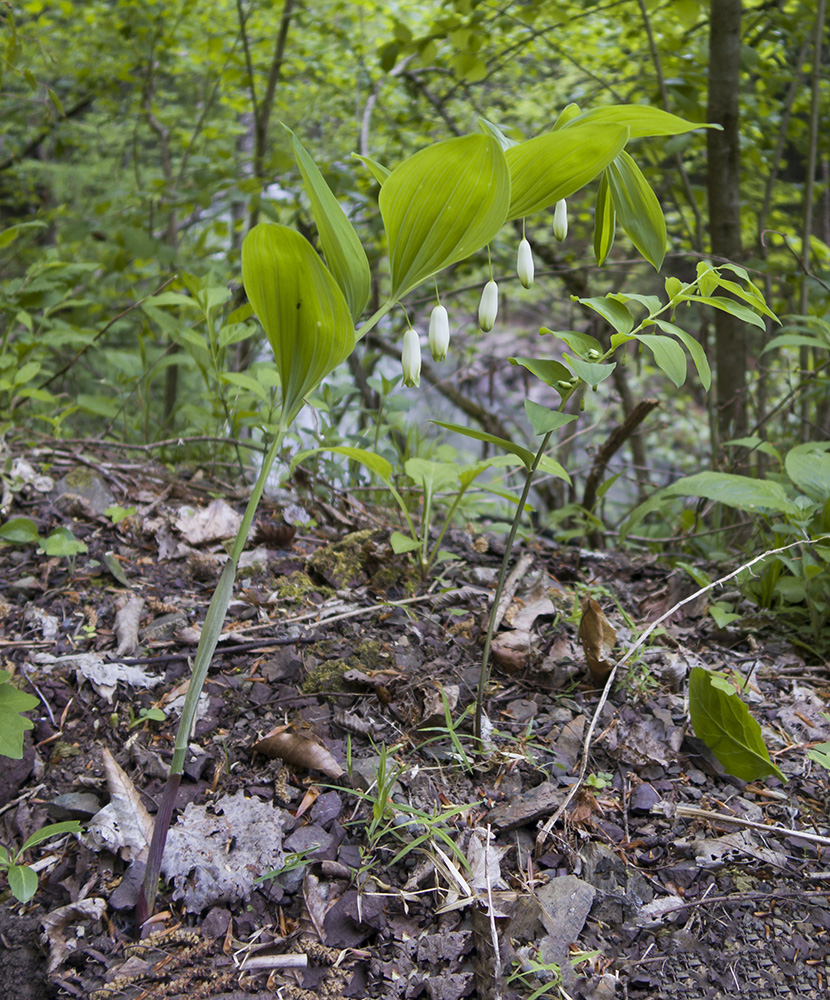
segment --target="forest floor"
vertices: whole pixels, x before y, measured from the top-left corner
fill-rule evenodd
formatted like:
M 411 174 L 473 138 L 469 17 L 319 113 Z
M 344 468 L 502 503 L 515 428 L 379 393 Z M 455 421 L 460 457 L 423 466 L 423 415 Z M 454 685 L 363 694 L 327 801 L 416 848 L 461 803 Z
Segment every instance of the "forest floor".
M 0 771 L 0 841 L 11 848 L 48 822 L 78 818 L 84 833 L 45 841 L 26 854 L 41 882 L 28 904 L 0 894 L 0 996 L 20 1000 L 286 997 L 481 998 L 819 998 L 827 995 L 830 916 L 828 774 L 806 756 L 809 747 L 830 737 L 828 664 L 803 649 L 779 618 L 761 616 L 735 596 L 743 616 L 720 629 L 708 613 L 706 595 L 683 605 L 622 668 L 592 731 L 584 781 L 556 824 L 544 831 L 578 777 L 586 741 L 602 692 L 591 682 L 578 632 L 580 603 L 590 594 L 616 629 L 619 656 L 650 623 L 696 589 L 686 573 L 666 568 L 654 556 L 580 550 L 535 539 L 514 552 L 521 571 L 495 643 L 484 756 L 473 755 L 469 725 L 502 540 L 485 532 L 452 531 L 442 543 L 458 557 L 421 582 L 408 557 L 393 555 L 385 514 L 333 494 L 326 504 L 291 495 L 264 503 L 206 685 L 167 850 L 152 939 L 137 948 L 134 909 L 143 873 L 149 819 L 158 806 L 199 627 L 245 501 L 240 489 L 81 443 L 7 452 L 3 517 L 31 517 L 42 535 L 65 525 L 89 550 L 72 558 L 44 557 L 33 544 L 0 548 L 0 652 L 19 686 L 42 699 L 20 761 L 4 759 Z M 728 775 L 688 726 L 684 679 L 693 665 L 736 674 L 774 760 L 789 780 L 746 783 Z M 136 511 L 114 524 L 113 505 Z

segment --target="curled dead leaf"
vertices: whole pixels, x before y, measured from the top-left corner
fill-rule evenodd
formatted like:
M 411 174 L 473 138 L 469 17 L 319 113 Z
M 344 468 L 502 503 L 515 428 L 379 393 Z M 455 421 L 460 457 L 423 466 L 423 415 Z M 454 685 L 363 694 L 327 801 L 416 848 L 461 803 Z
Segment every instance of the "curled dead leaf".
M 328 750 L 316 741 L 287 731 L 287 727 L 281 726 L 273 730 L 254 745 L 253 751 L 269 757 L 282 760 L 289 765 L 319 770 L 330 777 L 337 778 L 343 774 L 343 770 Z
M 616 632 L 606 617 L 598 603 L 593 598 L 587 597 L 582 602 L 582 616 L 579 628 L 579 636 L 593 682 L 598 686 L 603 686 L 614 665 L 612 653 L 616 640 Z

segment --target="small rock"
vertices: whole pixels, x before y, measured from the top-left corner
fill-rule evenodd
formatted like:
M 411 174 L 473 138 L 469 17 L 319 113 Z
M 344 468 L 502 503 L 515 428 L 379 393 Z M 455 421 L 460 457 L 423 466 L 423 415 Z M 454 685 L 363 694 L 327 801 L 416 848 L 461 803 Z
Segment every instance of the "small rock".
M 649 783 L 643 783 L 636 786 L 632 791 L 629 800 L 629 807 L 632 812 L 640 814 L 648 814 L 653 806 L 660 800 L 660 796 L 654 788 Z

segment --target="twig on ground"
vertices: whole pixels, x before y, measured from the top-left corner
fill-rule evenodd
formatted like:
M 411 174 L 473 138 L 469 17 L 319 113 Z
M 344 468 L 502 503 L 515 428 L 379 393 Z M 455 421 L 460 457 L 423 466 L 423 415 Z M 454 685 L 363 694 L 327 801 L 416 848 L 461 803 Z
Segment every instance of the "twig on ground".
M 775 825 L 768 825 L 740 817 L 678 804 L 676 808 L 676 815 L 686 818 L 696 818 L 743 827 L 765 833 L 788 837 L 794 837 L 815 844 L 830 847 L 830 837 Z

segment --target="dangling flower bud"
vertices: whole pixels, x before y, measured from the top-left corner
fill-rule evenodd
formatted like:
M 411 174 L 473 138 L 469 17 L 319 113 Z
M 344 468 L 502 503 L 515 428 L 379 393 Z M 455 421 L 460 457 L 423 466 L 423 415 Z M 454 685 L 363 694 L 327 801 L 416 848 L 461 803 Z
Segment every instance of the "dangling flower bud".
M 565 199 L 561 199 L 555 204 L 553 224 L 553 233 L 554 237 L 558 242 L 562 242 L 566 239 L 568 231 L 567 206 Z
M 419 386 L 420 382 L 421 360 L 421 353 L 419 337 L 416 331 L 410 327 L 404 334 L 402 356 L 403 384 L 408 387 Z
M 483 332 L 489 332 L 494 326 L 498 311 L 498 287 L 496 282 L 491 279 L 486 284 L 483 290 L 479 306 L 478 317 L 480 327 Z
M 529 288 L 533 285 L 534 277 L 534 262 L 531 247 L 527 239 L 523 238 L 519 244 L 517 260 L 517 272 L 521 283 L 525 288 Z
M 438 362 L 443 361 L 446 357 L 450 339 L 450 332 L 447 309 L 439 303 L 432 311 L 430 319 L 428 340 L 431 354 L 434 361 Z

